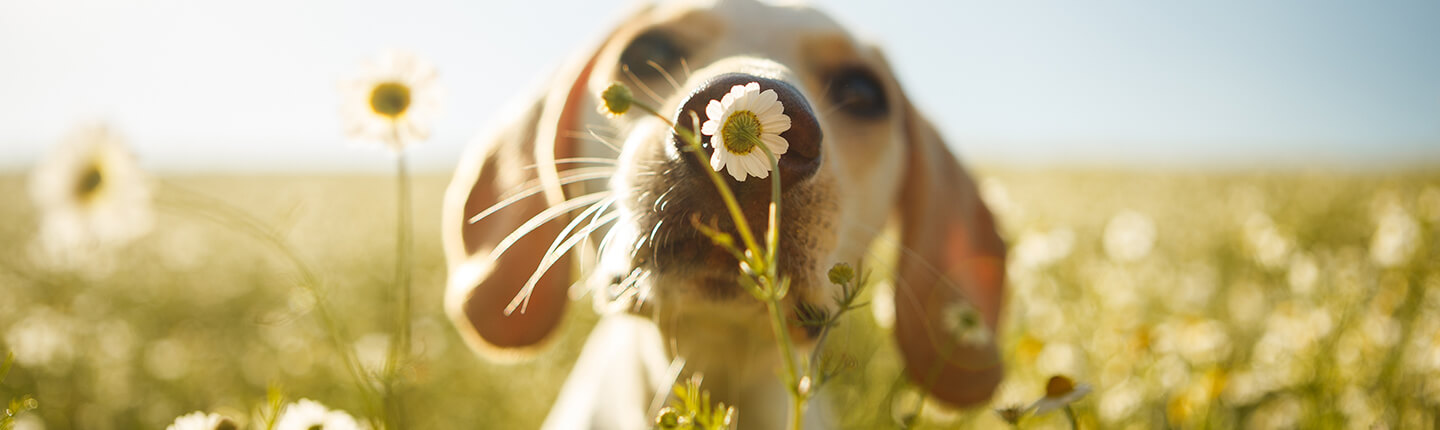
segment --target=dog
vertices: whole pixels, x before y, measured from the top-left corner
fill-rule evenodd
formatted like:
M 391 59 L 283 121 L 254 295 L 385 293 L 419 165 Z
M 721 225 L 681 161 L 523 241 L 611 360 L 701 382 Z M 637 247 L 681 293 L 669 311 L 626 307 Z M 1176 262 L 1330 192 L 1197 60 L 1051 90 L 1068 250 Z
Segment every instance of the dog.
M 442 234 L 449 270 L 445 307 L 469 345 L 484 357 L 502 362 L 532 355 L 552 338 L 575 291 L 592 293 L 602 313 L 547 419 L 545 428 L 648 428 L 674 382 L 698 373 L 716 401 L 737 407 L 739 429 L 778 428 L 789 420 L 788 396 L 765 306 L 738 285 L 738 261 L 697 230 L 696 219 L 733 234 L 736 229 L 702 163 L 685 150 L 670 123 L 686 128 L 706 119 L 706 103 L 751 82 L 776 93 L 792 126 L 781 135 L 790 147 L 779 159 L 778 175 L 740 181 L 724 175 L 758 237 L 766 231 L 771 180 L 780 177 L 779 273 L 791 281 L 784 308 L 836 309 L 837 286 L 827 281 L 827 271 L 835 264 L 861 262 L 886 226 L 898 231 L 896 267 L 883 268 L 894 291 L 894 338 L 910 379 L 933 399 L 959 408 L 986 402 L 1003 374 L 994 338 L 1002 304 L 1006 248 L 974 182 L 928 120 L 913 105 L 878 48 L 859 41 L 828 16 L 809 7 L 767 5 L 754 0 L 716 0 L 644 6 L 553 78 L 541 94 L 476 142 L 461 159 L 444 199 Z M 637 113 L 614 118 L 599 113 L 600 92 L 614 82 L 622 82 L 669 120 Z M 966 337 L 955 334 L 955 310 L 971 310 L 986 336 Z M 821 398 L 805 411 L 811 429 L 839 426 Z M 789 330 L 802 352 L 814 347 L 816 332 L 796 325 Z M 702 136 L 708 152 L 712 138 Z

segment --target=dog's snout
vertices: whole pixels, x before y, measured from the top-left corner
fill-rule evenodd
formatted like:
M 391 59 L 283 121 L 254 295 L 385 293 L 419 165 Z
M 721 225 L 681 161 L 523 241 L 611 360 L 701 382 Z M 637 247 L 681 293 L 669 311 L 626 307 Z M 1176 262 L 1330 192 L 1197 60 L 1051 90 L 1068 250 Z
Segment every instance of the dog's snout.
M 790 118 L 790 128 L 778 135 L 788 141 L 788 150 L 778 159 L 782 187 L 787 187 L 809 178 L 818 170 L 821 159 L 823 135 L 812 107 L 804 95 L 795 87 L 784 81 L 743 73 L 729 73 L 713 77 L 697 88 L 683 100 L 675 117 L 676 124 L 686 129 L 692 129 L 691 111 L 697 116 L 700 123 L 707 121 L 707 105 L 713 100 L 720 100 L 735 87 L 757 82 L 761 91 L 774 90 L 785 115 Z M 705 158 L 709 159 L 715 150 L 711 137 L 701 134 L 701 141 L 705 151 Z M 685 163 L 692 168 L 710 168 L 689 155 L 685 156 Z M 750 181 L 738 182 L 726 175 L 732 186 L 747 187 L 766 181 Z M 679 136 L 673 136 L 672 140 L 681 154 L 685 153 L 685 144 Z

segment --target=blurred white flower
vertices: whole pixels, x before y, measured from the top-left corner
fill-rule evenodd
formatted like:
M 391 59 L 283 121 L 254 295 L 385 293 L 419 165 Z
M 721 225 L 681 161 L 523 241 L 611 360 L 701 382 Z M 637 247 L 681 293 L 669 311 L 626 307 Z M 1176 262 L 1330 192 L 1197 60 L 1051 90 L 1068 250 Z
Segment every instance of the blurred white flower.
M 135 157 L 121 138 L 105 126 L 96 124 L 81 127 L 67 137 L 33 171 L 30 182 L 31 195 L 40 214 L 40 250 L 47 261 L 65 267 L 72 267 L 89 259 L 98 251 L 125 244 L 148 232 L 152 226 L 151 195 L 146 176 L 139 168 Z
M 1269 400 L 1259 406 L 1248 418 L 1242 428 L 1255 429 L 1289 429 L 1298 428 L 1306 408 L 1293 394 L 1288 394 Z
M 1046 385 L 1046 394 L 1032 405 L 1036 415 L 1040 415 L 1063 408 L 1085 397 L 1092 389 L 1088 384 L 1077 384 L 1068 377 L 1058 375 L 1050 378 Z
M 1131 210 L 1125 210 L 1117 214 L 1107 223 L 1104 233 L 1103 242 L 1105 250 L 1111 259 L 1118 261 L 1134 261 L 1146 257 L 1151 251 L 1156 239 L 1156 228 L 1152 220 L 1144 214 Z
M 177 417 L 173 423 L 167 427 L 167 430 L 235 430 L 237 427 L 234 422 L 217 414 L 197 411 L 192 413 Z
M 783 103 L 778 100 L 778 94 L 772 89 L 761 90 L 758 83 L 752 82 L 744 85 L 736 85 L 719 100 L 710 100 L 706 108 L 706 120 L 701 126 L 701 133 L 711 137 L 711 144 L 714 149 L 711 159 L 711 167 L 718 172 L 723 168 L 738 181 L 743 181 L 749 176 L 763 179 L 769 176 L 771 166 L 768 156 L 757 147 L 764 144 L 777 158 L 788 151 L 788 142 L 778 134 L 791 129 L 791 119 L 784 113 Z
M 1314 293 L 1315 285 L 1319 278 L 1319 268 L 1313 258 L 1303 253 L 1297 253 L 1291 260 L 1290 268 L 1287 275 L 1287 279 L 1293 293 L 1302 297 L 1307 297 Z
M 1403 209 L 1397 205 L 1392 205 L 1383 210 L 1377 222 L 1377 226 L 1371 242 L 1370 253 L 1372 261 L 1383 267 L 1394 267 L 1407 262 L 1417 247 L 1420 230 L 1418 223 Z
M 987 207 L 995 214 L 997 218 L 1006 219 L 1019 219 L 1018 206 L 1010 197 L 1008 190 L 1002 181 L 996 178 L 990 177 L 981 179 L 979 187 L 980 194 Z
M 1038 374 L 1075 374 L 1089 368 L 1083 357 L 1084 352 L 1079 347 L 1063 341 L 1046 343 L 1035 361 L 1035 369 Z
M 368 428 L 357 422 L 354 418 L 342 411 L 329 409 L 322 404 L 308 399 L 302 399 L 286 406 L 275 426 L 275 430 L 352 430 Z
M 360 76 L 342 82 L 342 119 L 347 137 L 360 142 L 381 144 L 398 153 L 407 147 L 429 139 L 430 126 L 439 112 L 441 104 L 441 92 L 436 82 L 437 72 L 431 64 L 411 53 L 400 51 L 386 51 L 373 63 L 366 65 Z
M 963 345 L 982 346 L 989 343 L 991 339 L 989 331 L 979 311 L 968 302 L 958 301 L 944 307 L 941 311 L 941 325 L 951 338 Z
M 1011 253 L 1013 262 L 1018 270 L 1031 270 L 1043 268 L 1066 258 L 1072 251 L 1074 240 L 1074 234 L 1072 230 L 1063 227 L 1044 232 L 1030 231 L 1023 233 Z
M 1102 392 L 1098 406 L 1098 410 L 1101 420 L 1110 425 L 1115 425 L 1130 417 L 1140 407 L 1145 395 L 1145 391 L 1142 384 L 1133 379 L 1128 378 L 1122 382 Z
M 19 414 L 15 416 L 10 430 L 45 430 L 46 426 L 44 422 L 37 413 L 32 411 Z
M 1230 338 L 1223 323 L 1209 319 L 1167 320 L 1155 328 L 1155 347 L 1157 351 L 1177 353 L 1187 361 L 1195 365 L 1204 365 L 1216 363 L 1228 357 L 1231 352 Z
M 895 320 L 894 299 L 893 289 L 888 283 L 882 283 L 873 288 L 873 296 L 870 301 L 870 307 L 874 320 L 879 327 L 888 329 L 893 326 Z
M 15 354 L 16 361 L 22 366 L 46 369 L 53 372 L 62 372 L 69 367 L 76 351 L 74 338 L 79 325 L 75 320 L 68 316 L 44 307 L 40 307 L 32 311 L 24 318 L 8 329 L 4 336 L 7 348 Z
M 1196 309 L 1203 309 L 1208 306 L 1220 285 L 1219 274 L 1215 267 L 1205 262 L 1196 262 L 1187 265 L 1180 271 L 1177 284 L 1178 290 L 1168 292 L 1171 299 L 1163 301 L 1175 312 L 1190 312 Z
M 1254 212 L 1246 220 L 1244 227 L 1245 238 L 1251 252 L 1257 262 L 1263 266 L 1271 268 L 1280 268 L 1286 263 L 1291 250 L 1290 240 L 1278 229 L 1271 217 L 1262 212 Z

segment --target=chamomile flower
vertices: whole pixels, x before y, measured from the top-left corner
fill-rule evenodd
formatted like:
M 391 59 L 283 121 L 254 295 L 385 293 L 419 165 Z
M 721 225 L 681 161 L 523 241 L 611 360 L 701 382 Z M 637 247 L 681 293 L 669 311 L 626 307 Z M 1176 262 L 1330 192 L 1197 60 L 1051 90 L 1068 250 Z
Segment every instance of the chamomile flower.
M 1093 389 L 1087 384 L 1077 384 L 1071 379 L 1062 375 L 1056 375 L 1047 380 L 1045 396 L 1035 402 L 1031 407 L 1037 415 L 1044 414 L 1051 411 L 1064 408 L 1086 396 Z
M 329 409 L 322 404 L 308 399 L 302 399 L 297 402 L 287 405 L 275 426 L 275 430 L 309 430 L 313 429 L 326 430 L 353 430 L 366 428 L 349 415 L 342 411 Z
M 994 410 L 998 417 L 1012 426 L 1019 427 L 1019 422 L 1029 410 L 1029 408 L 1018 405 L 1011 405 L 1005 407 L 997 408 Z
M 990 342 L 990 333 L 984 322 L 980 313 L 976 308 L 967 302 L 959 301 L 946 306 L 941 310 L 941 322 L 944 329 L 953 339 L 964 345 L 975 346 L 983 346 Z
M 712 136 L 711 142 L 714 149 L 710 166 L 718 172 L 723 168 L 738 181 L 743 181 L 751 175 L 762 179 L 769 176 L 771 164 L 764 150 L 758 147 L 763 144 L 778 157 L 788 151 L 789 143 L 778 135 L 791 127 L 791 118 L 783 113 L 784 109 L 774 89 L 761 90 L 758 83 L 753 82 L 743 85 L 736 85 L 719 100 L 711 100 L 706 107 L 707 120 L 701 126 L 702 135 Z
M 198 411 L 178 417 L 166 430 L 235 430 L 237 427 L 235 423 L 227 418 L 213 413 L 207 413 Z
M 64 266 L 82 261 L 96 251 L 125 244 L 148 232 L 152 225 L 151 195 L 147 177 L 139 168 L 135 157 L 122 138 L 103 125 L 89 125 L 79 129 L 64 140 L 32 173 L 30 185 L 33 200 L 40 213 L 40 251 L 51 262 Z
M 361 76 L 342 82 L 342 119 L 347 137 L 360 142 L 380 143 L 396 152 L 430 138 L 430 126 L 440 107 L 440 92 L 436 81 L 437 71 L 431 64 L 412 54 L 401 51 L 386 51 L 374 63 L 367 65 Z

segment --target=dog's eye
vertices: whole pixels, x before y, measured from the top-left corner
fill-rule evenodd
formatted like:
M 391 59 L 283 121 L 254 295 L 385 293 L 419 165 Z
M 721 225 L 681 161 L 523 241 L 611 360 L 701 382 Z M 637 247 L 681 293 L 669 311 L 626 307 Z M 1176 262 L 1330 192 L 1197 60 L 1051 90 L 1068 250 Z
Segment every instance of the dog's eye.
M 640 79 L 645 81 L 662 78 L 662 74 L 658 67 L 674 75 L 686 53 L 681 48 L 672 37 L 659 30 L 650 30 L 637 37 L 625 48 L 620 57 L 620 62 Z
M 883 87 L 873 74 L 867 70 L 857 68 L 842 71 L 834 76 L 830 81 L 827 97 L 838 109 L 855 116 L 869 118 L 879 117 L 888 113 L 888 104 Z

